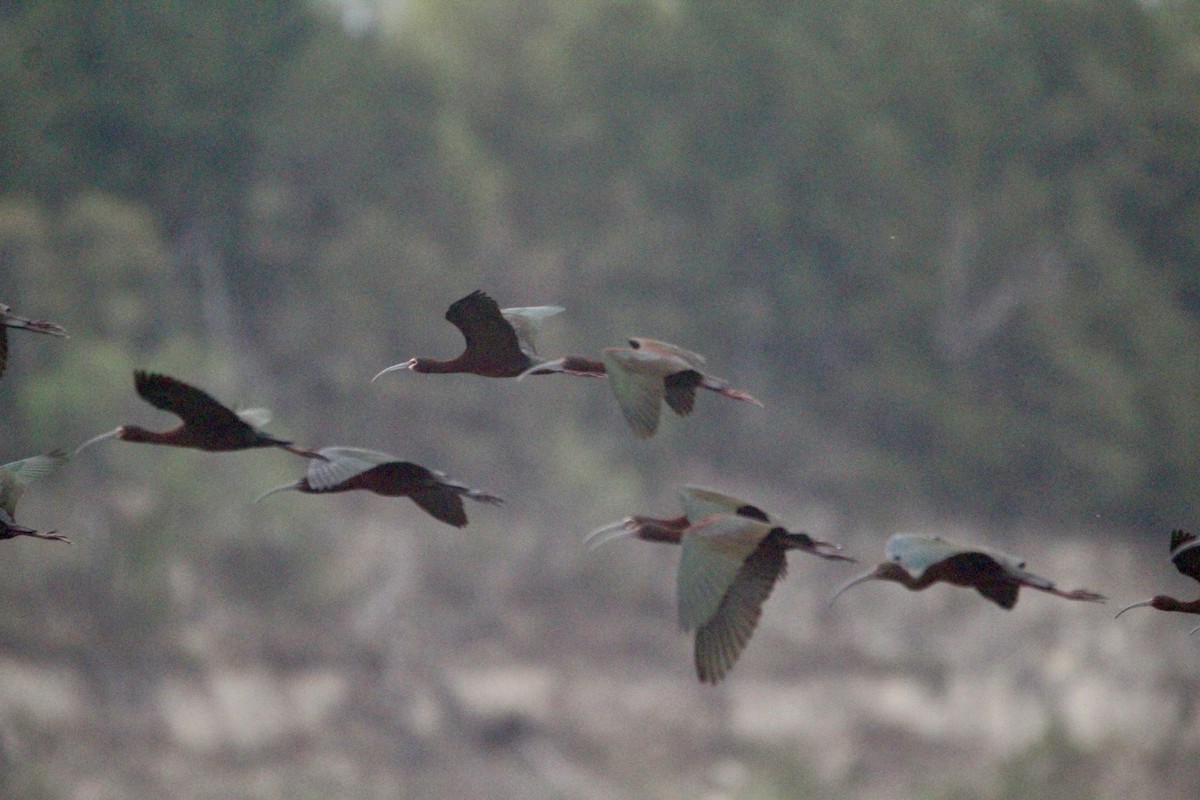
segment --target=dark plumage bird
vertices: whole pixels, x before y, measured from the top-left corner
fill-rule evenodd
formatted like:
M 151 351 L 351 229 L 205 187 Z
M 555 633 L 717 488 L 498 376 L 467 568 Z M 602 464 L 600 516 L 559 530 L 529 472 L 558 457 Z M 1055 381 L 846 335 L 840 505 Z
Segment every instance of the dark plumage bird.
M 577 357 L 569 357 L 540 363 L 528 369 L 524 374 L 562 373 L 580 375 L 608 374 L 610 385 L 627 422 L 640 439 L 655 435 L 659 422 L 661 405 L 664 401 L 677 415 L 686 416 L 693 411 L 697 389 L 701 388 L 762 407 L 762 403 L 748 393 L 731 387 L 728 381 L 706 374 L 703 356 L 672 344 L 645 338 L 630 338 L 628 347 L 613 347 L 602 349 L 602 361 L 593 362 Z
M 974 588 L 982 595 L 1006 610 L 1016 606 L 1019 589 L 1023 586 L 1072 600 L 1102 602 L 1103 596 L 1086 590 L 1062 591 L 1048 580 L 1025 570 L 1025 562 L 1014 556 L 993 550 L 960 545 L 940 538 L 897 533 L 888 540 L 886 550 L 887 560 L 873 570 L 850 581 L 838 590 L 830 602 L 855 585 L 871 580 L 894 581 L 913 591 L 920 591 L 938 582 Z
M 1170 541 L 1170 559 L 1180 573 L 1200 583 L 1200 542 L 1192 533 L 1178 529 L 1171 532 Z M 1139 607 L 1152 607 L 1159 610 L 1196 614 L 1200 614 L 1200 599 L 1189 601 L 1182 601 L 1166 595 L 1157 595 L 1151 599 L 1134 603 L 1123 608 L 1116 614 L 1117 618 L 1126 611 Z
M 465 373 L 498 378 L 519 376 L 535 364 L 538 359 L 534 342 L 536 332 L 545 318 L 561 313 L 565 309 L 557 306 L 524 307 L 503 309 L 485 292 L 478 290 L 451 304 L 444 317 L 459 329 L 466 342 L 465 350 L 454 359 L 444 360 L 416 357 L 384 369 L 374 376 L 373 381 L 390 372 L 405 369 L 420 373 Z
M 314 494 L 350 491 L 360 489 L 391 497 L 408 497 L 434 518 L 456 527 L 468 525 L 462 498 L 466 497 L 479 502 L 498 505 L 504 502 L 496 496 L 471 489 L 444 474 L 398 458 L 389 454 L 360 448 L 330 447 L 319 450 L 320 458 L 312 460 L 304 477 L 265 492 L 255 502 L 277 492 L 292 490 Z
M 61 337 L 66 337 L 67 333 L 61 326 L 47 321 L 30 319 L 13 314 L 10 307 L 0 303 L 0 376 L 4 373 L 7 363 L 7 328 L 16 328 Z
M 54 471 L 67 461 L 66 453 L 60 449 L 47 454 L 34 456 L 3 465 L 0 469 L 0 539 L 10 539 L 19 536 L 26 536 L 69 543 L 70 540 L 54 531 L 42 532 L 17 524 L 14 519 L 16 504 L 32 482 L 45 476 Z
M 592 532 L 587 538 L 594 548 L 614 539 L 630 537 L 682 545 L 677 582 L 677 595 L 680 626 L 685 631 L 695 631 L 694 662 L 700 682 L 717 684 L 736 662 L 755 629 L 764 604 L 777 581 L 786 575 L 786 551 L 799 550 L 827 559 L 849 561 L 855 560 L 832 551 L 836 546 L 773 524 L 762 510 L 739 499 L 697 486 L 681 486 L 678 493 L 685 513 L 681 517 L 664 519 L 634 516 Z
M 124 425 L 88 440 L 77 448 L 76 453 L 97 442 L 114 438 L 125 441 L 173 446 L 211 451 L 230 451 L 266 447 L 277 447 L 305 457 L 319 457 L 312 451 L 295 446 L 292 442 L 273 438 L 258 427 L 267 421 L 269 415 L 264 409 L 252 409 L 236 412 L 218 402 L 204 391 L 169 376 L 141 371 L 134 371 L 135 390 L 140 397 L 155 407 L 180 417 L 181 425 L 166 431 L 153 431 L 134 425 Z

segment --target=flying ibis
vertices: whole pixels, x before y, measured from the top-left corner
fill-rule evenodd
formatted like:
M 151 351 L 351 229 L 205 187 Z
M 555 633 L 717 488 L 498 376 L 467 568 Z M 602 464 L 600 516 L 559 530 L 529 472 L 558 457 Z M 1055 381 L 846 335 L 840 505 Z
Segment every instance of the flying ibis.
M 320 457 L 310 461 L 306 475 L 293 482 L 276 487 L 259 496 L 255 502 L 277 492 L 291 490 L 314 494 L 342 492 L 360 489 L 391 497 L 409 497 L 422 509 L 438 520 L 456 527 L 468 525 L 462 498 L 466 497 L 479 502 L 497 505 L 503 504 L 501 498 L 469 488 L 444 474 L 378 451 L 348 447 L 328 447 L 317 451 Z
M 777 581 L 786 575 L 786 551 L 799 550 L 827 559 L 850 561 L 854 560 L 833 551 L 837 547 L 771 523 L 763 510 L 728 495 L 694 486 L 683 486 L 678 491 L 685 515 L 668 519 L 634 516 L 592 532 L 587 538 L 594 548 L 614 539 L 630 537 L 682 545 L 677 581 L 677 597 L 680 627 L 686 632 L 695 631 L 694 663 L 700 682 L 717 684 L 734 665 L 755 629 L 763 606 Z
M 1082 589 L 1068 592 L 1057 588 L 1051 581 L 1025 570 L 1025 562 L 1017 557 L 994 550 L 957 544 L 941 538 L 908 534 L 896 534 L 889 538 L 886 547 L 887 560 L 871 571 L 853 579 L 839 589 L 830 602 L 855 585 L 871 580 L 894 581 L 913 591 L 919 591 L 939 582 L 974 588 L 985 597 L 1007 611 L 1016 605 L 1019 588 L 1024 586 L 1071 600 L 1103 602 L 1104 596 Z
M 672 344 L 647 338 L 630 338 L 628 347 L 611 347 L 601 350 L 603 374 L 607 374 L 613 392 L 628 424 L 639 438 L 648 438 L 654 435 L 658 426 L 663 401 L 680 417 L 692 413 L 697 389 L 702 388 L 762 407 L 762 403 L 746 392 L 731 387 L 729 382 L 706 373 L 703 356 Z M 586 375 L 601 372 L 594 369 L 595 363 L 575 356 L 540 363 L 526 370 L 521 376 L 556 372 Z
M 268 435 L 258 427 L 269 419 L 269 413 L 262 409 L 252 409 L 236 412 L 223 405 L 201 390 L 172 377 L 143 371 L 134 371 L 134 383 L 137 394 L 152 406 L 180 417 L 181 425 L 166 431 L 153 431 L 134 425 L 124 425 L 88 440 L 76 449 L 76 454 L 96 442 L 112 439 L 214 451 L 230 451 L 274 446 L 308 458 L 319 457 L 314 452 Z
M 515 377 L 534 366 L 538 358 L 535 347 L 535 336 L 543 320 L 565 310 L 558 306 L 523 307 L 500 309 L 498 303 L 483 291 L 477 290 L 451 304 L 444 317 L 461 331 L 466 343 L 464 351 L 453 359 L 445 360 L 417 357 L 386 368 L 375 375 L 372 381 L 390 372 L 406 369 L 420 373 L 467 373 L 494 378 Z

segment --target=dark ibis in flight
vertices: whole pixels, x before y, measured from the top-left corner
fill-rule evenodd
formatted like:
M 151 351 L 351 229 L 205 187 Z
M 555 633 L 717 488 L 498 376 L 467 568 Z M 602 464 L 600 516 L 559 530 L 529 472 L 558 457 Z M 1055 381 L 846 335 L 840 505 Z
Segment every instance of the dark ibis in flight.
M 498 303 L 483 291 L 477 290 L 451 304 L 444 317 L 461 331 L 466 343 L 464 351 L 453 359 L 445 360 L 417 357 L 389 367 L 376 374 L 372 381 L 390 372 L 406 369 L 420 373 L 466 373 L 495 378 L 517 377 L 534 365 L 538 359 L 535 347 L 535 336 L 543 320 L 565 310 L 558 306 L 523 307 L 500 309 Z
M 1023 586 L 1052 594 L 1070 600 L 1101 602 L 1105 599 L 1102 595 L 1082 589 L 1071 591 L 1060 590 L 1051 581 L 1025 570 L 1025 562 L 1015 556 L 989 549 L 960 545 L 941 538 L 908 534 L 896 534 L 889 538 L 886 547 L 887 560 L 873 570 L 850 581 L 838 590 L 830 602 L 855 585 L 871 580 L 894 581 L 913 591 L 919 591 L 939 582 L 974 588 L 982 595 L 1006 610 L 1013 608 L 1017 602 L 1019 589 Z
M 134 371 L 134 383 L 137 394 L 153 406 L 181 418 L 181 425 L 166 431 L 153 431 L 134 425 L 124 425 L 88 440 L 76 449 L 76 453 L 97 442 L 112 439 L 214 451 L 230 451 L 266 447 L 278 447 L 298 455 L 310 458 L 319 457 L 313 452 L 267 434 L 259 428 L 269 420 L 269 413 L 262 409 L 247 409 L 237 413 L 218 402 L 205 392 L 172 377 L 143 371 Z
M 54 323 L 42 320 L 34 320 L 13 314 L 9 306 L 0 303 L 0 376 L 4 373 L 7 362 L 7 327 L 16 328 L 61 337 L 66 337 L 67 333 L 62 327 Z
M 1200 582 L 1200 542 L 1193 534 L 1179 529 L 1171 531 L 1170 544 L 1170 559 L 1180 573 Z M 1182 601 L 1166 595 L 1157 595 L 1151 599 L 1134 603 L 1123 608 L 1117 613 L 1117 617 L 1131 609 L 1141 607 L 1150 607 L 1160 610 L 1196 614 L 1200 614 L 1200 599 L 1189 601 Z
M 32 482 L 51 473 L 67 461 L 67 457 L 64 451 L 56 450 L 48 454 L 34 456 L 18 461 L 6 464 L 0 467 L 0 539 L 10 539 L 19 536 L 24 536 L 70 543 L 70 540 L 54 531 L 42 532 L 17 524 L 14 519 L 16 504 Z
M 475 501 L 495 505 L 504 504 L 501 498 L 468 487 L 450 478 L 444 473 L 426 468 L 386 453 L 351 447 L 328 447 L 318 451 L 321 458 L 312 460 L 304 477 L 272 489 L 259 496 L 255 502 L 277 492 L 291 490 L 314 494 L 342 492 L 360 489 L 391 497 L 409 497 L 422 509 L 438 520 L 456 527 L 468 525 L 462 498 L 466 497 Z
M 653 436 L 658 426 L 663 401 L 680 417 L 692 413 L 697 389 L 702 388 L 762 407 L 762 403 L 745 391 L 732 388 L 729 382 L 705 373 L 705 357 L 675 345 L 647 338 L 630 338 L 628 347 L 612 347 L 603 349 L 601 362 L 625 419 L 639 439 Z M 529 374 L 561 373 L 586 375 L 599 373 L 596 363 L 575 356 L 541 363 L 526 370 L 522 376 Z
M 761 509 L 728 495 L 694 486 L 683 486 L 678 491 L 685 513 L 682 517 L 663 519 L 635 516 L 593 532 L 588 536 L 594 547 L 618 538 L 630 537 L 682 545 L 677 580 L 677 596 L 680 626 L 685 632 L 695 631 L 694 662 L 700 682 L 715 684 L 733 667 L 755 629 L 763 607 L 777 581 L 786 575 L 786 551 L 798 550 L 832 560 L 854 561 L 834 551 L 838 547 L 772 524 Z

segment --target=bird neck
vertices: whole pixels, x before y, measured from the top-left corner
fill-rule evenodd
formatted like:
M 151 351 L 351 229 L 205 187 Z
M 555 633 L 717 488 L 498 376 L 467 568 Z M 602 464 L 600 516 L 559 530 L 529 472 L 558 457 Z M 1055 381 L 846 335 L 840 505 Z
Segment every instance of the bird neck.
M 607 372 L 605 364 L 601 361 L 591 359 L 579 356 L 568 356 L 561 359 L 561 364 L 557 371 L 570 374 L 593 375 L 605 375 Z
M 634 516 L 633 520 L 638 525 L 636 534 L 637 538 L 648 541 L 676 544 L 680 543 L 683 531 L 688 527 L 689 521 L 686 515 L 671 519 L 662 519 Z
M 1153 598 L 1151 605 L 1155 608 L 1161 610 L 1185 613 L 1200 614 L 1200 599 L 1192 601 L 1183 601 L 1164 595 L 1160 595 Z
M 414 358 L 410 368 L 413 372 L 422 373 L 438 373 L 442 374 L 451 373 L 459 373 L 464 371 L 463 366 L 458 358 L 445 361 L 427 358 Z

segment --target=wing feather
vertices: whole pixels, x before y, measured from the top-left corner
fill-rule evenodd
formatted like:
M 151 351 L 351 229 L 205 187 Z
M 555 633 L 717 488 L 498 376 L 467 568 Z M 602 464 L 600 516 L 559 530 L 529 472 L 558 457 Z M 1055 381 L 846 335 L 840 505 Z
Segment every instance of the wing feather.
M 630 369 L 631 360 L 625 355 L 634 351 L 620 349 L 606 349 L 602 356 L 609 379 L 609 383 L 627 422 L 639 438 L 647 438 L 653 435 L 658 427 L 661 405 L 664 398 L 664 383 L 661 376 L 639 372 Z
M 699 680 L 708 683 L 718 683 L 735 663 L 754 632 L 761 615 L 762 608 L 777 581 L 786 575 L 786 553 L 781 543 L 773 539 L 764 539 L 743 564 L 712 617 L 697 629 L 695 640 L 695 663 Z
M 682 537 L 682 549 L 677 582 L 677 596 L 680 628 L 687 631 L 696 630 L 712 619 L 748 559 L 771 530 L 768 524 L 736 516 L 720 514 L 703 519 L 685 531 Z

